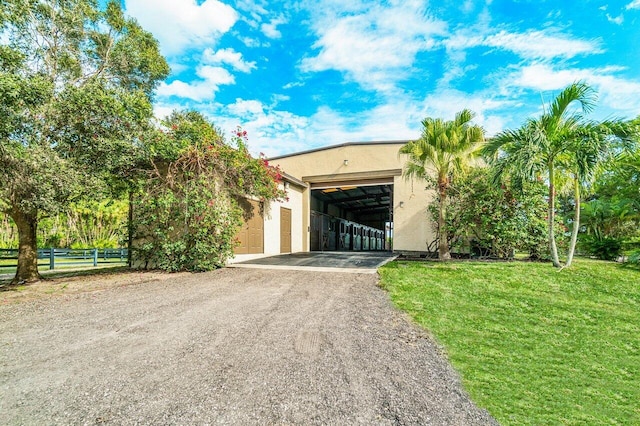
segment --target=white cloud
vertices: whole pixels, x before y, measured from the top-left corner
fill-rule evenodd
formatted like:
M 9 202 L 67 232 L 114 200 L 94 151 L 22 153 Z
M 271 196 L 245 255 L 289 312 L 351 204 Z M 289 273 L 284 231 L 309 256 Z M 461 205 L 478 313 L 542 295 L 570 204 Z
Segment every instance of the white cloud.
M 227 85 L 235 83 L 234 77 L 224 68 L 211 66 L 201 66 L 197 68 L 196 73 L 200 80 L 195 80 L 189 83 L 178 80 L 176 80 L 168 84 L 164 82 L 160 84 L 156 94 L 161 97 L 176 97 L 201 101 L 207 99 L 213 99 L 216 93 L 221 85 Z
M 318 38 L 313 47 L 320 50 L 316 56 L 305 58 L 300 67 L 305 71 L 321 71 L 334 69 L 345 73 L 350 78 L 365 87 L 383 91 L 393 88 L 395 82 L 401 80 L 407 73 L 414 62 L 418 52 L 430 50 L 435 46 L 435 38 L 445 33 L 446 24 L 427 15 L 422 2 L 416 1 L 393 1 L 386 5 L 373 4 L 367 8 L 358 8 L 358 3 L 336 4 L 324 4 L 317 8 L 325 11 L 325 15 L 314 16 L 313 28 Z
M 599 41 L 579 39 L 551 27 L 540 30 L 521 32 L 498 30 L 488 22 L 484 12 L 480 13 L 478 24 L 453 33 L 448 32 L 446 23 L 429 17 L 424 7 L 424 2 L 412 1 L 407 2 L 393 1 L 380 5 L 363 2 L 348 2 L 344 5 L 337 1 L 325 0 L 319 9 L 325 10 L 311 24 L 318 38 L 313 47 L 319 51 L 314 56 L 305 58 L 301 63 L 301 70 L 311 72 L 335 70 L 345 73 L 346 77 L 369 89 L 391 94 L 397 87 L 397 83 L 413 73 L 413 67 L 418 53 L 434 49 L 444 45 L 447 49 L 450 64 L 455 68 L 441 84 L 448 84 L 457 73 L 464 71 L 464 55 L 457 59 L 452 56 L 471 48 L 480 47 L 511 52 L 526 60 L 572 59 L 577 56 L 603 53 Z M 462 2 L 461 8 L 471 7 L 469 2 Z
M 270 46 L 268 45 L 270 44 L 261 42 L 259 39 L 248 37 L 239 36 L 238 39 L 247 47 L 253 48 L 262 46 L 266 47 Z
M 283 86 L 283 89 L 290 89 L 294 87 L 299 87 L 304 86 L 305 82 L 301 82 L 297 81 L 299 82 L 292 82 L 288 83 Z
M 420 102 L 405 96 L 362 112 L 346 114 L 332 109 L 326 106 L 319 108 L 309 119 L 308 127 L 303 130 L 309 148 L 352 141 L 391 140 L 409 140 L 419 137 L 421 129 L 421 120 L 428 116 L 453 119 L 456 112 L 466 107 L 474 110 L 477 114 L 474 122 L 484 127 L 488 134 L 494 134 L 503 129 L 504 121 L 492 111 L 505 107 L 506 103 L 485 98 L 485 97 L 453 91 L 442 91 L 430 95 Z
M 607 13 L 606 16 L 608 21 L 615 24 L 620 25 L 624 22 L 624 18 L 623 14 L 620 14 L 620 15 L 616 17 L 612 17 L 611 15 Z
M 220 36 L 230 30 L 238 18 L 237 12 L 231 7 L 217 0 L 206 0 L 200 4 L 194 0 L 126 0 L 126 9 L 128 14 L 136 18 L 145 29 L 151 32 L 160 42 L 161 49 L 164 54 L 170 56 L 180 54 L 186 49 L 214 43 Z
M 640 0 L 633 0 L 631 3 L 627 4 L 625 8 L 628 10 L 633 9 L 640 9 Z
M 163 104 L 155 103 L 153 109 L 155 118 L 160 120 L 164 119 L 170 115 L 174 110 L 177 111 L 184 109 L 184 105 L 173 103 L 161 103 Z
M 461 6 L 460 9 L 463 13 L 467 14 L 473 11 L 475 6 L 473 0 L 465 0 Z
M 263 23 L 261 26 L 261 30 L 266 37 L 273 39 L 277 39 L 281 38 L 282 34 L 277 28 L 277 26 L 286 23 L 286 19 L 280 15 L 278 18 L 274 18 L 268 23 Z
M 231 48 L 222 49 L 214 52 L 212 48 L 207 48 L 203 53 L 202 58 L 202 62 L 213 65 L 226 64 L 230 65 L 237 70 L 246 73 L 256 68 L 256 62 L 247 62 L 242 59 L 242 54 Z
M 309 124 L 309 118 L 296 115 L 288 111 L 277 110 L 265 105 L 257 100 L 246 100 L 238 98 L 234 103 L 226 106 L 218 105 L 215 110 L 207 112 L 215 118 L 216 125 L 229 133 L 239 125 L 248 131 L 248 147 L 254 155 L 261 153 L 271 156 L 281 153 L 297 151 L 306 149 L 308 143 L 306 130 Z
M 574 39 L 561 34 L 549 34 L 545 31 L 531 31 L 521 34 L 515 34 L 502 31 L 486 38 L 485 43 L 487 46 L 500 48 L 512 51 L 517 54 L 526 59 L 549 58 L 554 58 L 558 57 L 569 58 L 582 54 L 602 53 L 598 44 L 594 42 Z
M 618 67 L 588 68 L 584 69 L 576 68 L 557 69 L 547 64 L 534 64 L 523 67 L 510 77 L 509 86 L 513 86 L 540 91 L 558 91 L 578 80 L 584 81 L 595 88 L 599 93 L 599 104 L 607 109 L 617 113 L 623 113 L 633 116 L 640 114 L 640 82 L 628 80 L 615 75 L 624 69 Z
M 467 31 L 463 31 L 453 35 L 444 42 L 447 48 L 454 50 L 467 49 L 482 46 L 495 48 L 510 51 L 525 59 L 535 59 L 572 58 L 579 55 L 587 55 L 602 52 L 598 42 L 574 39 L 566 35 L 547 30 L 535 30 L 522 33 L 515 33 L 502 30 L 495 34 L 485 35 L 473 34 Z
M 237 98 L 235 103 L 227 106 L 228 109 L 231 114 L 240 117 L 248 115 L 250 116 L 254 116 L 264 113 L 264 108 L 262 103 L 256 100 L 245 100 Z
M 291 112 L 277 109 L 277 104 L 267 105 L 258 100 L 246 100 L 238 98 L 233 104 L 226 106 L 218 105 L 215 111 L 209 111 L 219 126 L 229 131 L 240 125 L 249 132 L 249 147 L 254 154 L 261 152 L 271 156 L 294 152 L 311 148 L 352 141 L 389 140 L 405 140 L 418 138 L 421 128 L 421 120 L 427 116 L 453 119 L 456 112 L 464 108 L 470 108 L 478 114 L 473 122 L 484 127 L 489 135 L 495 134 L 504 128 L 505 120 L 497 113 L 513 106 L 509 101 L 495 100 L 479 94 L 469 94 L 452 90 L 446 90 L 431 94 L 422 100 L 417 101 L 405 95 L 371 109 L 348 114 L 335 110 L 328 106 L 320 106 L 315 113 L 307 117 L 297 115 Z
M 492 98 L 488 93 L 471 94 L 452 89 L 444 89 L 429 95 L 424 99 L 423 103 L 422 116 L 439 117 L 448 120 L 454 119 L 456 113 L 464 109 L 469 109 L 475 113 L 474 123 L 481 126 L 485 129 L 487 135 L 493 135 L 504 129 L 506 122 L 505 118 L 496 111 L 504 110 L 513 105 L 511 101 Z
M 273 94 L 271 97 L 271 104 L 274 108 L 283 102 L 285 102 L 291 100 L 291 97 L 287 95 L 281 94 Z

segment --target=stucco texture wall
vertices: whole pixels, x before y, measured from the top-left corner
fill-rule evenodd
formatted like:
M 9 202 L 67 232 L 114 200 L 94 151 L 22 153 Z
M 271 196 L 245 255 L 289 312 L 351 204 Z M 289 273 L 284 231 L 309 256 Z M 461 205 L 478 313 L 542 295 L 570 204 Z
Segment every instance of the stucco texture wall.
M 280 254 L 280 221 L 281 207 L 291 209 L 291 253 L 303 251 L 303 228 L 302 224 L 303 212 L 303 189 L 293 185 L 290 185 L 287 191 L 289 200 L 280 202 L 272 202 L 265 215 L 264 222 L 264 248 L 265 254 Z
M 426 182 L 418 180 L 407 180 L 399 174 L 406 162 L 406 156 L 397 154 L 406 141 L 384 143 L 369 143 L 347 144 L 311 152 L 307 152 L 285 157 L 271 159 L 271 164 L 278 164 L 287 173 L 298 179 L 309 182 L 339 182 L 343 179 L 348 180 L 361 180 L 381 178 L 392 179 L 393 185 L 394 240 L 393 251 L 426 251 L 429 243 L 435 238 L 435 232 L 426 208 L 436 195 L 434 191 L 426 189 Z M 309 204 L 309 190 L 304 195 L 303 203 Z M 307 232 L 307 219 L 303 218 L 303 232 Z

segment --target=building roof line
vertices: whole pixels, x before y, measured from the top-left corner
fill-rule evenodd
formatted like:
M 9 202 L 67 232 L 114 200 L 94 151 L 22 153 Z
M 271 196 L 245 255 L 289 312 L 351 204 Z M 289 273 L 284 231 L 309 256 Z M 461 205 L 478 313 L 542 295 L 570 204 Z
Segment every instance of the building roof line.
M 326 150 L 345 147 L 349 146 L 364 145 L 373 145 L 396 144 L 406 144 L 411 140 L 387 140 L 385 141 L 365 141 L 349 142 L 321 147 L 297 152 L 293 153 L 276 156 L 268 158 L 269 161 L 284 158 L 307 154 Z
M 305 182 L 299 179 L 298 179 L 291 175 L 285 172 L 281 172 L 282 176 L 284 180 L 290 183 L 298 186 L 302 188 L 307 188 L 309 185 Z

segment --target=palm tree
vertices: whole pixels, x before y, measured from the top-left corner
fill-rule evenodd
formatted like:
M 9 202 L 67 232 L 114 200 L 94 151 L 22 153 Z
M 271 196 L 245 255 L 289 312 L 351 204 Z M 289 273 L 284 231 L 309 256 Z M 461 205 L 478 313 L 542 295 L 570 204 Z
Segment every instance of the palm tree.
M 572 144 L 569 148 L 569 169 L 573 183 L 574 213 L 571 238 L 566 261 L 564 267 L 570 266 L 574 255 L 580 223 L 581 199 L 581 190 L 592 183 L 597 172 L 602 169 L 609 159 L 613 159 L 616 153 L 623 154 L 633 150 L 637 139 L 637 130 L 632 123 L 625 123 L 618 120 L 608 120 L 598 123 L 587 123 L 578 127 L 570 140 Z
M 504 173 L 508 173 L 516 180 L 532 179 L 544 176 L 548 183 L 548 234 L 551 258 L 554 266 L 561 268 L 554 231 L 555 218 L 556 184 L 560 175 L 571 180 L 575 207 L 570 244 L 567 259 L 564 267 L 570 266 L 575 249 L 580 221 L 580 210 L 581 188 L 591 180 L 597 168 L 602 162 L 613 146 L 613 139 L 625 133 L 625 127 L 618 121 L 607 121 L 600 123 L 591 123 L 586 121 L 583 115 L 591 111 L 595 103 L 596 97 L 595 91 L 584 82 L 576 82 L 567 87 L 553 100 L 548 109 L 538 119 L 529 119 L 520 129 L 503 131 L 483 147 L 484 156 L 493 158 L 494 171 L 496 179 Z M 573 104 L 580 104 L 578 109 L 573 108 Z
M 448 189 L 454 176 L 465 169 L 477 149 L 478 145 L 484 141 L 484 130 L 480 127 L 470 123 L 475 115 L 471 110 L 466 109 L 457 113 L 453 121 L 445 121 L 441 119 L 425 118 L 422 122 L 423 129 L 420 139 L 409 142 L 400 149 L 400 154 L 407 154 L 408 158 L 403 171 L 405 178 L 415 178 L 429 180 L 435 172 L 436 178 L 436 187 L 439 200 L 438 228 L 439 238 L 439 259 L 446 260 L 451 258 L 445 221 L 445 212 Z

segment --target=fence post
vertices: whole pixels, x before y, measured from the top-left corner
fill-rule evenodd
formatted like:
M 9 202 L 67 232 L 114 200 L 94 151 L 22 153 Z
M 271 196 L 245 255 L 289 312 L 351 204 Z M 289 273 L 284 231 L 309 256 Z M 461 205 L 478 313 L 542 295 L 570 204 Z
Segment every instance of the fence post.
M 55 263 L 55 251 L 53 247 L 50 247 L 49 258 L 49 269 L 52 270 L 54 269 Z
M 98 260 L 98 250 L 99 249 L 95 248 L 93 250 L 93 265 L 94 267 L 97 266 Z

